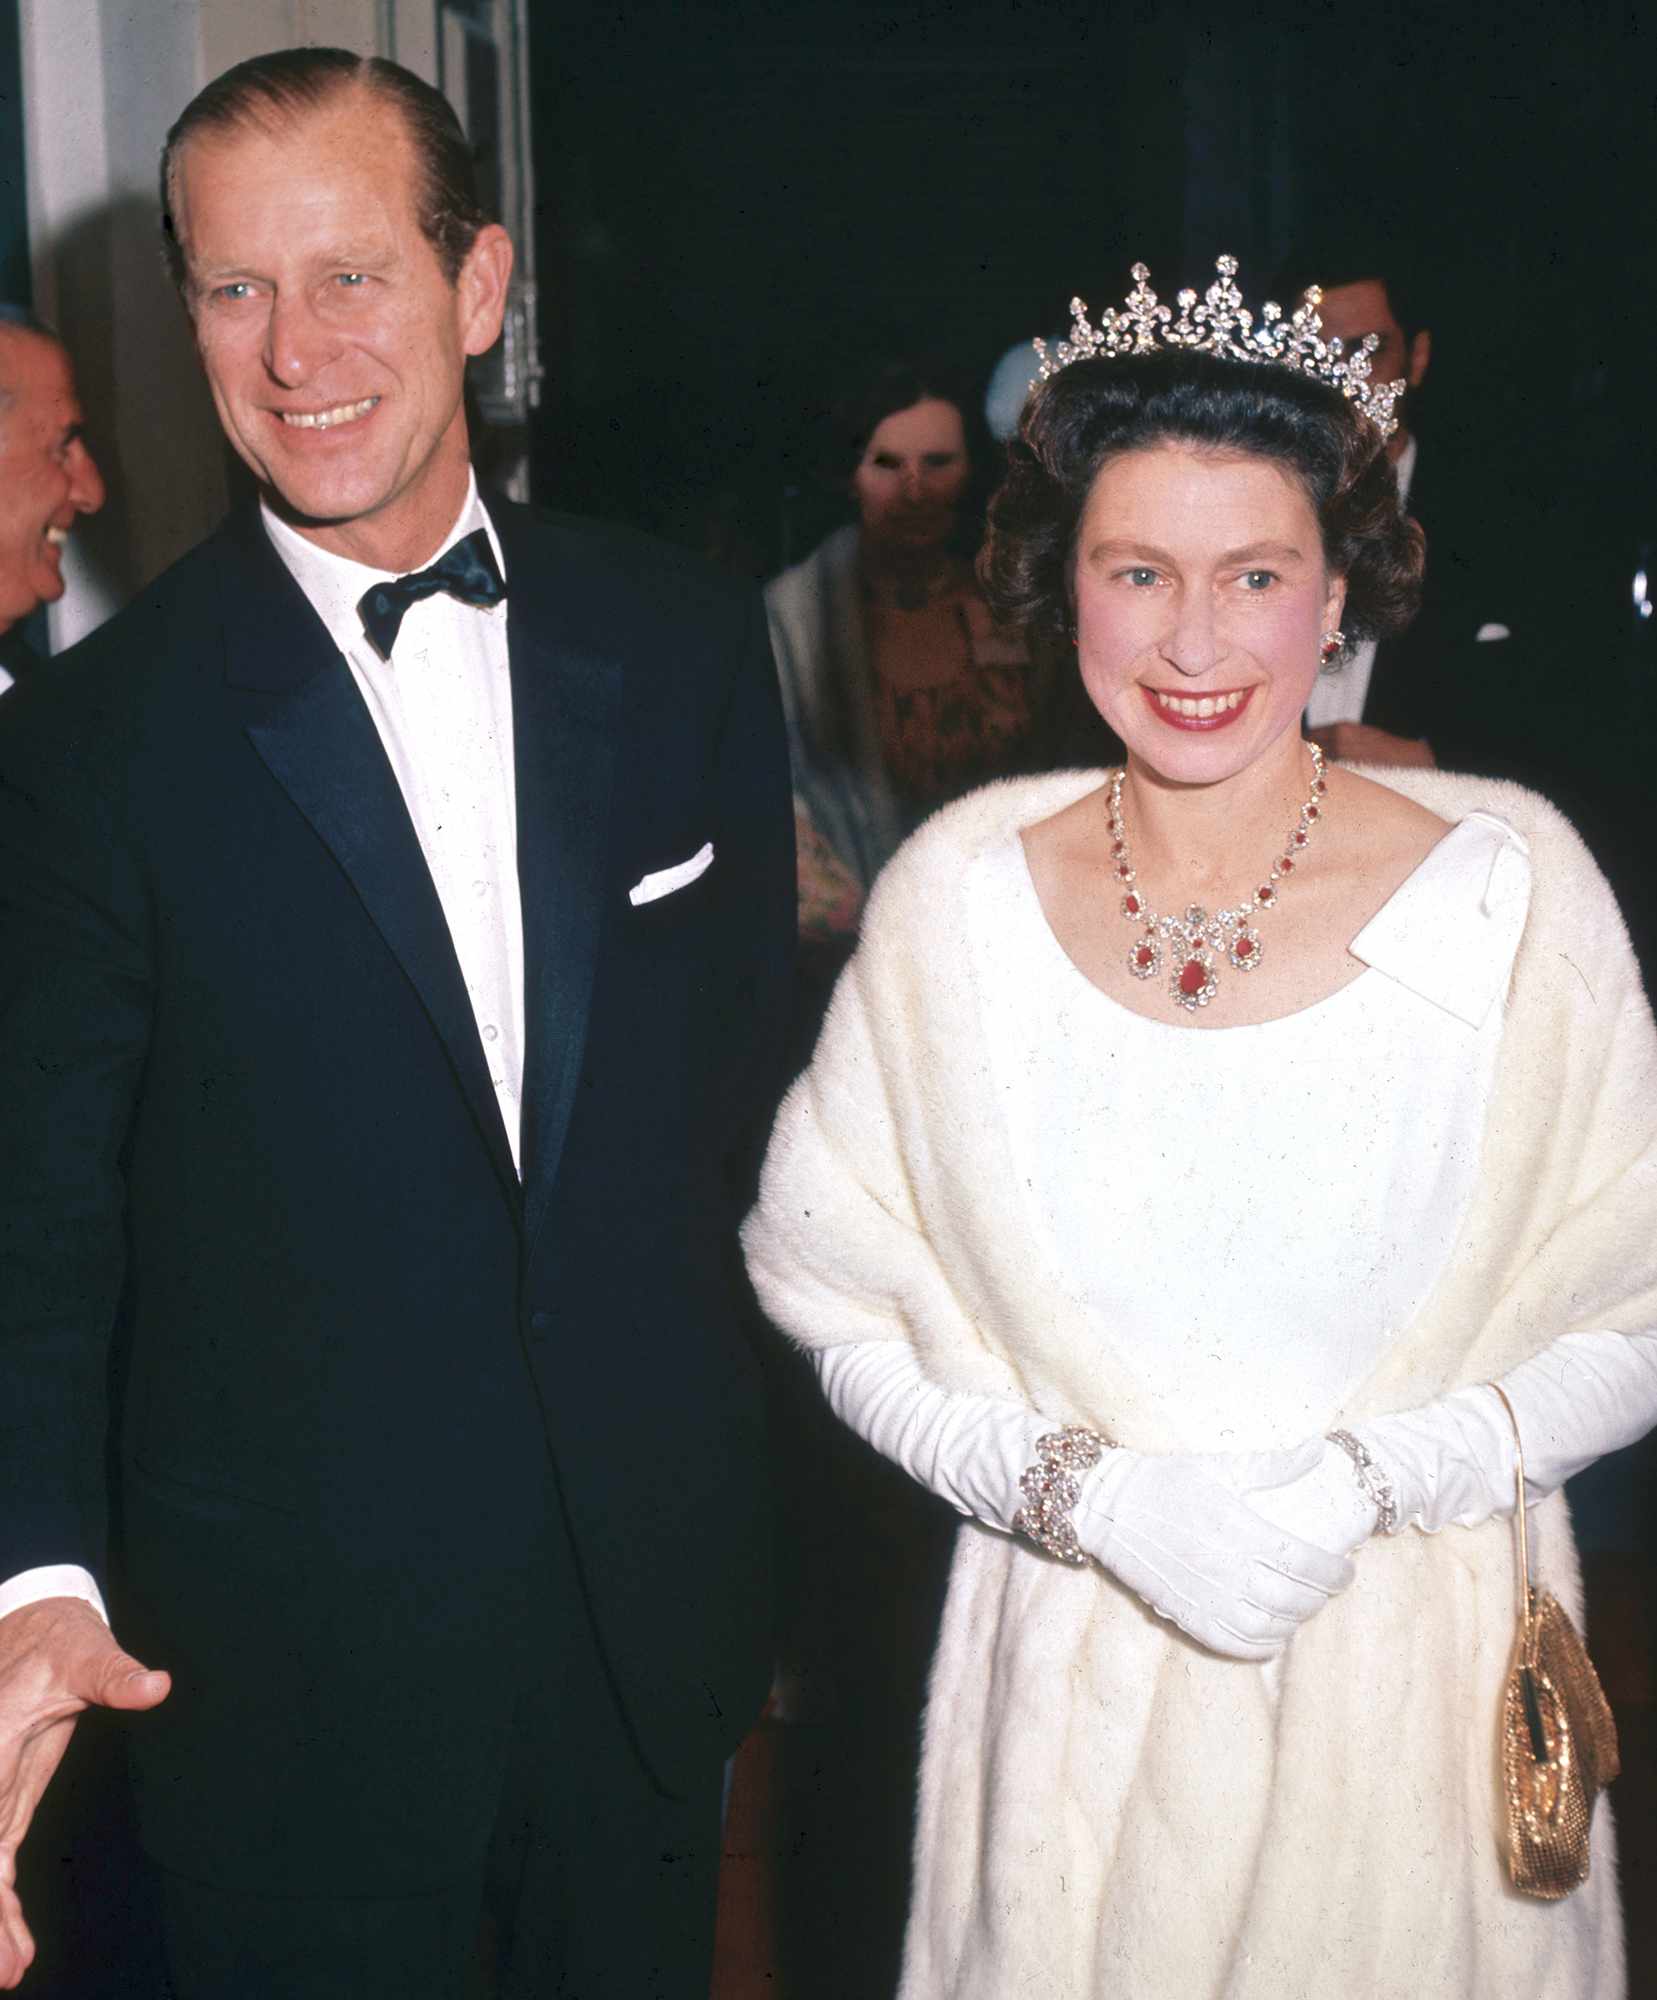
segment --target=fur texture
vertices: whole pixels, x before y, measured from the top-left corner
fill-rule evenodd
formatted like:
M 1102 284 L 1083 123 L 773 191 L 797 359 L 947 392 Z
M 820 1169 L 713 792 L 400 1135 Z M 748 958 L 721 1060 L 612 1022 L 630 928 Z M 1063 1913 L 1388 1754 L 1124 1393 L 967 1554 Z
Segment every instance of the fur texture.
M 1496 1706 L 1514 1632 L 1514 1557 L 1509 1523 L 1376 1539 L 1360 1553 L 1357 1583 L 1302 1629 L 1283 1658 L 1277 1693 L 1260 1668 L 1215 1657 L 1184 1639 L 1098 1569 L 1070 1570 L 976 1524 L 962 1529 L 932 1678 L 903 2000 L 1011 2000 L 1023 1995 L 1239 2000 L 1456 1994 L 1462 2000 L 1617 2000 L 1624 1983 L 1610 1812 L 1599 1806 L 1591 1881 L 1562 1905 L 1531 1903 L 1509 1890 L 1498 1846 Z M 987 787 L 927 823 L 883 875 L 812 1064 L 783 1105 L 745 1242 L 761 1302 L 802 1345 L 902 1338 L 945 1386 L 1011 1396 L 1145 1452 L 1213 1448 L 1040 1268 L 1024 1240 L 981 1021 L 973 936 L 961 876 L 977 852 L 1095 787 L 1097 772 Z M 1578 837 L 1552 807 L 1521 788 L 1442 773 L 1372 773 L 1452 821 L 1479 805 L 1515 825 L 1531 846 L 1534 893 L 1510 988 L 1480 1185 L 1437 1291 L 1334 1423 L 1411 1406 L 1506 1370 L 1567 1330 L 1657 1324 L 1657 1040 L 1617 909 Z M 1563 1495 L 1532 1512 L 1536 1571 L 1581 1619 L 1576 1560 Z M 1140 1240 L 1155 1239 L 1152 1218 L 1122 1218 Z

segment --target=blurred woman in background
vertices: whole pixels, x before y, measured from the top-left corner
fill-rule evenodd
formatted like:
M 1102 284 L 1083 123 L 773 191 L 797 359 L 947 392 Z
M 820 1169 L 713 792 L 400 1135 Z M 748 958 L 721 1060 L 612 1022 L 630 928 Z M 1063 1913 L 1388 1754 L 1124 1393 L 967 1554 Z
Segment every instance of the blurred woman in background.
M 972 397 L 945 370 L 894 361 L 861 383 L 836 412 L 830 480 L 855 502 L 858 518 L 830 534 L 805 560 L 775 578 L 765 593 L 790 734 L 800 835 L 802 937 L 820 939 L 853 934 L 864 898 L 879 869 L 928 811 L 993 776 L 1036 767 L 1051 754 L 1044 675 L 1022 640 L 993 620 L 972 569 L 982 530 L 984 492 L 997 456 Z

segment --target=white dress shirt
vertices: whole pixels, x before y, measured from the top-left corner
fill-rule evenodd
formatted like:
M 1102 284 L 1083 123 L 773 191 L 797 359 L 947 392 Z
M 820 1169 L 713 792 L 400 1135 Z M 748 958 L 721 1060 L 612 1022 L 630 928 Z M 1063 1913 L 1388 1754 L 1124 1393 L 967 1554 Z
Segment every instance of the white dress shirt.
M 394 576 L 320 549 L 261 505 L 263 525 L 277 553 L 304 592 L 348 665 L 391 765 L 442 908 L 471 1003 L 514 1163 L 519 1163 L 524 1041 L 523 937 L 517 863 L 512 711 L 505 604 L 479 609 L 442 593 L 417 602 L 406 612 L 388 662 L 367 637 L 356 607 L 369 588 Z M 75 1596 L 105 1611 L 96 1582 L 79 1566 L 55 1565 L 30 1569 L 0 1584 L 0 1616 L 47 1596 Z M 486 529 L 504 575 L 500 544 L 472 479 L 455 525 L 419 569 L 479 527 Z
M 1340 722 L 1358 722 L 1362 716 L 1377 654 L 1377 641 L 1363 641 L 1342 666 L 1320 674 L 1307 704 L 1304 717 L 1308 728 L 1324 728 Z M 1418 454 L 1418 442 L 1412 435 L 1395 467 L 1401 508 L 1406 506 Z
M 324 551 L 262 507 L 265 531 L 344 656 L 380 736 L 435 886 L 470 998 L 513 1158 L 519 1160 L 524 1041 L 523 939 L 517 867 L 513 731 L 505 604 L 481 610 L 443 592 L 416 603 L 405 614 L 388 662 L 365 635 L 357 605 L 369 589 L 394 575 Z M 487 530 L 498 561 L 502 551 L 473 481 L 458 519 L 427 563 L 479 527 Z

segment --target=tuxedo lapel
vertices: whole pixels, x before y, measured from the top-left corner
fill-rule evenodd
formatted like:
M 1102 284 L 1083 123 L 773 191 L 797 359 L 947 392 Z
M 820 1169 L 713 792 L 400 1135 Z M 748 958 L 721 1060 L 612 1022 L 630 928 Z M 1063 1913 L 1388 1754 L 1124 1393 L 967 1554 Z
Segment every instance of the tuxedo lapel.
M 506 560 L 514 727 L 519 874 L 524 928 L 525 998 L 525 1065 L 522 1145 L 526 1240 L 530 1250 L 551 1198 L 582 1064 L 598 951 L 623 673 L 607 632 L 599 634 L 585 617 L 581 573 L 573 563 L 560 570 L 527 516 L 491 496 L 489 504 Z
M 224 574 L 228 678 L 236 685 L 265 691 L 258 718 L 245 726 L 253 747 L 336 860 L 411 983 L 442 1042 L 509 1202 L 519 1203 L 517 1178 L 470 1003 L 441 906 L 390 764 L 346 662 L 252 516 L 227 531 L 228 556 Z

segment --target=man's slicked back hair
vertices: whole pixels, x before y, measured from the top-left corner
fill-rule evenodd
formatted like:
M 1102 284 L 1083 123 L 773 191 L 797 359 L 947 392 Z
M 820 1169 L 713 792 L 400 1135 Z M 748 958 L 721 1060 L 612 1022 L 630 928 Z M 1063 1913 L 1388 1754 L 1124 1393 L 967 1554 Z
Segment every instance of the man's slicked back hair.
M 170 275 L 182 294 L 187 290 L 187 270 L 174 216 L 174 176 L 180 147 L 192 137 L 258 126 L 273 127 L 319 109 L 349 90 L 362 90 L 398 109 L 417 158 L 417 220 L 452 285 L 480 229 L 492 220 L 478 200 L 474 154 L 446 97 L 410 71 L 385 58 L 329 47 L 306 47 L 274 51 L 237 64 L 203 88 L 169 129 L 161 158 L 160 185 L 164 255 Z

